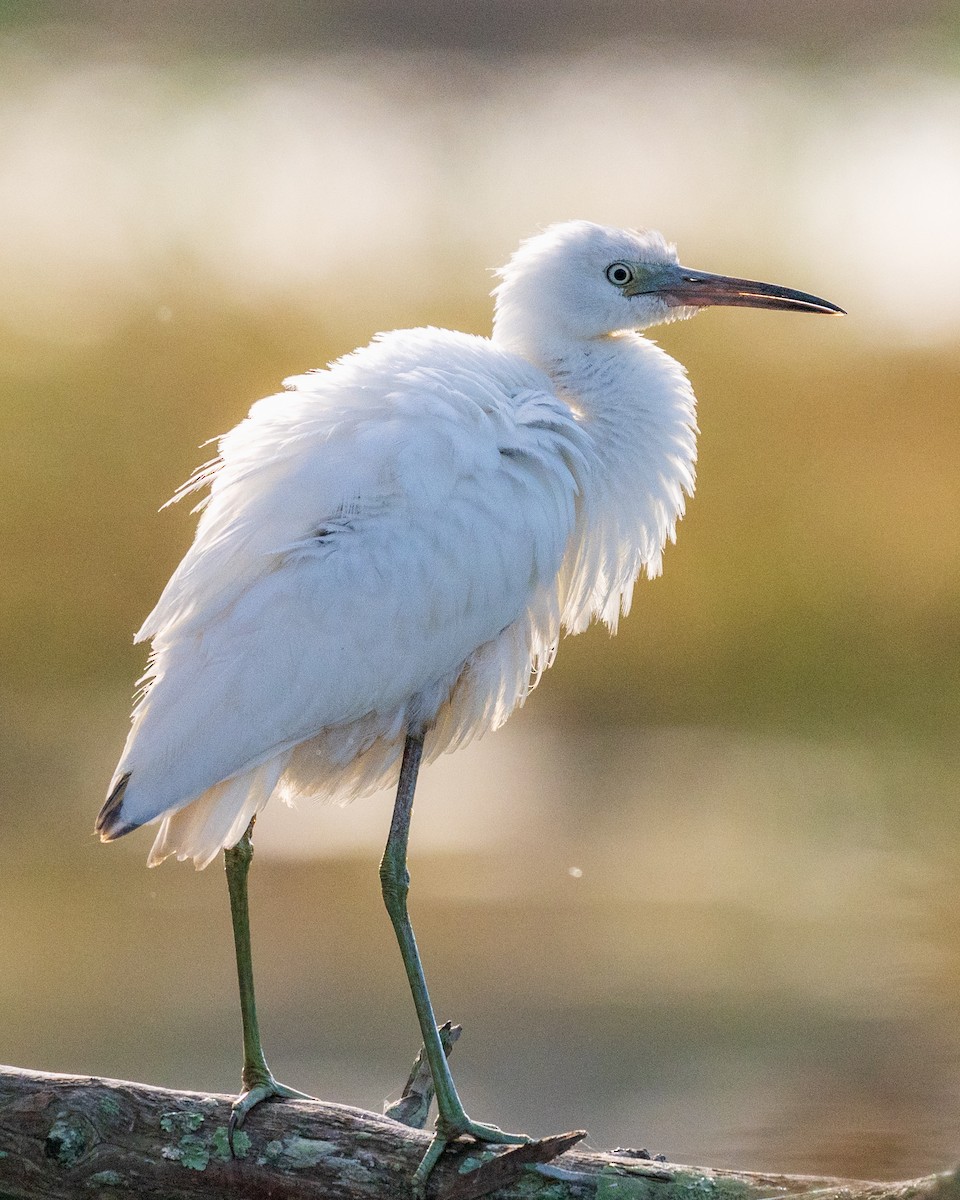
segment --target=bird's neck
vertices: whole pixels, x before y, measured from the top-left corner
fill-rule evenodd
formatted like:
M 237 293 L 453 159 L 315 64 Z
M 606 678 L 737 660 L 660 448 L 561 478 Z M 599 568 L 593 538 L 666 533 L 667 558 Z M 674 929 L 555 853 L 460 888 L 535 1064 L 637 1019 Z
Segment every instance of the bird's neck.
M 596 615 L 614 627 L 621 612 L 628 612 L 633 583 L 642 570 L 651 578 L 660 573 L 662 551 L 667 541 L 674 541 L 677 522 L 684 513 L 685 496 L 694 493 L 696 450 L 696 401 L 683 367 L 645 337 L 626 333 L 589 341 L 544 354 L 537 363 L 550 376 L 559 396 L 570 405 L 592 444 L 593 460 L 589 482 L 584 488 L 578 532 L 568 554 L 564 624 L 573 631 L 583 627 Z

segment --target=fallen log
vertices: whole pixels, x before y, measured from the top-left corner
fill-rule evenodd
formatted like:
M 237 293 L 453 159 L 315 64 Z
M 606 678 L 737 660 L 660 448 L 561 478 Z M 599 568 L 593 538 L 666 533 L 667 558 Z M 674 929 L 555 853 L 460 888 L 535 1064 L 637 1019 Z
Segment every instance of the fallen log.
M 402 1200 L 410 1195 L 410 1179 L 430 1139 L 429 1133 L 386 1116 L 336 1104 L 300 1101 L 264 1102 L 235 1136 L 235 1157 L 226 1138 L 232 1097 L 170 1090 L 139 1083 L 0 1067 L 0 1200 L 129 1200 L 346 1200 Z M 578 1132 L 515 1147 L 480 1148 L 466 1140 L 448 1151 L 430 1179 L 429 1200 L 613 1200 L 772 1200 L 804 1196 L 821 1200 L 960 1200 L 960 1183 L 954 1171 L 896 1183 L 723 1170 L 653 1161 L 639 1151 L 589 1152 L 572 1148 L 585 1135 Z

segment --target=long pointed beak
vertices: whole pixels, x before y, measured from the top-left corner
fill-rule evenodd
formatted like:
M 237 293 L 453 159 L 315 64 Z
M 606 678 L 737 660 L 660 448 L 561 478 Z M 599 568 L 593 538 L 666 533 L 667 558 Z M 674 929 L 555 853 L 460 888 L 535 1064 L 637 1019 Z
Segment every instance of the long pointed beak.
M 712 306 L 738 306 L 833 315 L 845 315 L 845 310 L 830 302 L 811 294 L 777 285 L 696 271 L 682 266 L 670 266 L 643 283 L 634 294 L 644 291 L 657 294 L 671 306 L 703 307 Z

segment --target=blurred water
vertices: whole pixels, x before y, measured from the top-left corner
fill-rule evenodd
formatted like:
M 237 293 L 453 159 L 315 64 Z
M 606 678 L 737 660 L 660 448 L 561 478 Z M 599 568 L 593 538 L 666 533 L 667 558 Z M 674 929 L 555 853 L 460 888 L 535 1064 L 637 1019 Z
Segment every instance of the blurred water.
M 955 796 L 960 767 L 906 746 L 734 735 L 698 729 L 575 731 L 521 715 L 510 728 L 426 771 L 412 837 L 413 913 L 439 1011 L 467 1026 L 456 1052 L 459 1080 L 472 1111 L 538 1132 L 583 1124 L 595 1146 L 642 1144 L 680 1160 L 853 1175 L 908 1176 L 953 1163 L 960 1106 L 956 1025 L 960 932 L 957 912 Z M 233 1090 L 239 1049 L 225 888 L 217 866 L 199 875 L 185 865 L 144 870 L 148 832 L 104 848 L 86 832 L 112 752 L 105 716 L 53 704 L 46 714 L 62 731 L 61 779 L 76 773 L 75 790 L 44 795 L 5 843 L 1 886 L 2 1057 L 36 1067 L 134 1077 L 181 1086 Z M 324 1096 L 377 1109 L 399 1089 L 418 1038 L 388 920 L 380 907 L 376 865 L 389 817 L 389 796 L 347 809 L 269 809 L 260 822 L 253 886 L 254 934 L 267 1054 L 284 1079 Z M 36 709 L 21 721 L 43 739 Z M 8 713 L 9 737 L 29 742 Z
M 439 290 L 483 292 L 484 269 L 501 263 L 520 237 L 553 220 L 585 215 L 615 224 L 651 224 L 677 239 L 692 264 L 749 275 L 768 269 L 837 297 L 857 315 L 857 335 L 925 345 L 955 338 L 960 325 L 960 237 L 954 215 L 960 206 L 960 81 L 946 58 L 907 59 L 885 47 L 818 69 L 783 59 L 689 49 L 672 55 L 614 45 L 587 53 L 494 61 L 446 53 L 344 54 L 315 59 L 167 60 L 118 46 L 95 47 L 80 34 L 72 39 L 0 39 L 0 220 L 18 233 L 0 246 L 0 323 L 53 340 L 100 337 L 152 294 L 160 321 L 174 313 L 163 293 L 178 273 L 252 305 L 282 298 L 322 313 L 331 287 L 342 307 L 362 302 L 375 278 L 385 323 L 415 310 Z

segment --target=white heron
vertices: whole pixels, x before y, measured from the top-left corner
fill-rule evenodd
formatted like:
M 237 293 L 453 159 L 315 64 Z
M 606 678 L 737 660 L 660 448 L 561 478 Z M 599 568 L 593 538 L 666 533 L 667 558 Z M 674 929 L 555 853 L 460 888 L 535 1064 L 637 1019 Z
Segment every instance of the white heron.
M 393 818 L 380 870 L 383 896 L 399 942 L 432 1075 L 438 1108 L 435 1137 L 414 1179 L 420 1191 L 448 1141 L 464 1134 L 486 1143 L 527 1140 L 467 1117 L 445 1059 L 407 910 L 407 841 L 418 766 L 505 722 L 552 661 L 561 633 L 579 633 L 596 617 L 614 630 L 641 572 L 654 577 L 694 487 L 696 401 L 683 368 L 637 331 L 714 304 L 838 314 L 837 306 L 804 292 L 686 269 L 660 234 L 573 221 L 553 226 L 523 243 L 499 274 L 491 339 L 433 328 L 393 331 L 321 370 L 286 379 L 284 392 L 259 401 L 174 498 L 208 487 L 194 541 L 137 636 L 153 646 L 132 728 L 95 828 L 106 842 L 159 820 L 150 865 L 173 854 L 202 868 L 224 849 L 236 946 L 244 1043 L 243 1087 L 233 1109 L 232 1129 L 266 1096 L 301 1096 L 273 1079 L 261 1049 L 254 999 L 247 899 L 253 821 L 271 797 L 350 800 L 399 779 Z

